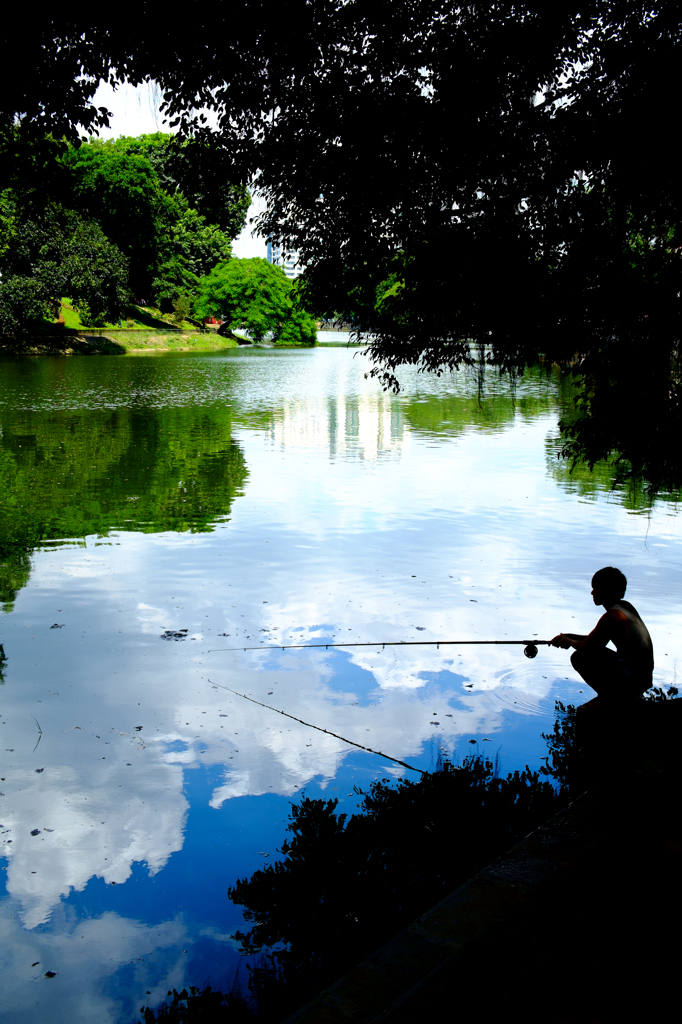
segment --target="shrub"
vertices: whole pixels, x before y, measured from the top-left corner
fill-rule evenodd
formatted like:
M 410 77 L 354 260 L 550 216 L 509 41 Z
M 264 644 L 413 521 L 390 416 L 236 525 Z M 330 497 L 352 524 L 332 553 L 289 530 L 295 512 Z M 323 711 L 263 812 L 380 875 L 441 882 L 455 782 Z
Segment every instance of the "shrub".
M 173 322 L 180 326 L 185 319 L 191 315 L 192 307 L 192 300 L 187 294 L 180 294 L 173 300 Z

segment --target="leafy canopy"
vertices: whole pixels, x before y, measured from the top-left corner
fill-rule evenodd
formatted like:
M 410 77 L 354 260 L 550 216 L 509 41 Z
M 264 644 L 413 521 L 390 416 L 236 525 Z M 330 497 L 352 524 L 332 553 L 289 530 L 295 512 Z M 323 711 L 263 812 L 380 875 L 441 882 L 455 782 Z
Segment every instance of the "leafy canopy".
M 657 486 L 682 480 L 680 373 L 681 219 L 677 140 L 682 11 L 672 0 L 586 0 L 566 5 L 497 2 L 485 5 L 438 0 L 298 0 L 286 5 L 245 0 L 193 10 L 191 24 L 166 18 L 157 4 L 143 1 L 132 9 L 123 4 L 95 27 L 81 11 L 63 12 L 25 30 L 34 43 L 19 73 L 9 62 L 0 69 L 2 115 L 9 125 L 17 115 L 25 133 L 76 134 L 77 125 L 96 126 L 109 116 L 91 102 L 99 79 L 158 82 L 171 125 L 198 144 L 223 150 L 239 181 L 255 176 L 268 206 L 260 225 L 273 240 L 301 254 L 309 308 L 354 316 L 370 332 L 373 369 L 387 386 L 396 386 L 395 368 L 407 362 L 434 371 L 470 360 L 470 341 L 487 344 L 488 359 L 516 374 L 541 355 L 573 368 L 584 388 L 578 414 L 567 433 L 568 451 L 589 460 L 616 453 L 625 473 L 643 474 Z M 632 364 L 646 366 L 646 402 L 630 371 Z
M 128 262 L 116 245 L 109 241 L 99 226 L 93 221 L 83 219 L 77 212 L 51 204 L 35 219 L 21 220 L 15 205 L 13 219 L 7 216 L 12 242 L 0 256 L 0 334 L 17 334 L 32 324 L 39 324 L 44 317 L 57 317 L 63 296 L 69 294 L 87 326 L 100 326 L 108 318 L 122 315 L 128 300 Z
M 92 327 L 120 317 L 131 294 L 152 298 L 168 312 L 180 297 L 192 298 L 199 278 L 231 255 L 230 235 L 191 204 L 180 183 L 164 170 L 172 165 L 178 147 L 170 136 L 160 135 L 104 142 L 94 139 L 78 146 L 24 137 L 16 125 L 0 136 L 1 181 L 5 186 L 0 193 L 0 333 L 17 335 L 40 323 L 43 318 L 58 316 L 60 295 L 72 295 L 84 322 Z M 221 180 L 221 221 L 233 232 L 241 229 L 249 200 L 248 193 Z M 197 152 L 205 162 L 204 147 L 184 143 L 183 152 Z
M 163 168 L 162 162 L 149 159 L 150 153 L 165 152 L 171 147 L 167 136 L 151 137 L 155 142 L 150 145 L 146 136 L 137 147 L 135 139 L 102 142 L 94 139 L 76 149 L 70 148 L 63 159 L 73 174 L 73 202 L 79 210 L 97 220 L 106 234 L 126 253 L 131 263 L 130 285 L 135 294 L 146 296 L 152 293 L 157 301 L 171 301 L 179 293 L 194 289 L 198 277 L 231 255 L 230 237 L 216 224 L 208 223 L 202 213 L 192 207 L 188 198 L 169 176 L 160 177 L 157 167 Z
M 296 304 L 294 287 L 281 268 L 261 258 L 235 259 L 220 264 L 200 280 L 198 297 L 195 304 L 195 311 L 200 317 L 219 316 L 230 330 L 245 330 L 256 341 L 263 341 L 269 336 L 279 345 L 313 345 L 316 340 L 316 326 L 313 318 Z
M 181 194 L 193 208 L 211 224 L 215 225 L 233 240 L 240 234 L 245 225 L 251 197 L 246 187 L 232 181 L 234 170 L 224 148 L 192 139 L 180 139 L 176 136 L 158 132 L 136 137 L 119 137 L 114 144 L 119 152 L 144 155 L 154 169 L 163 190 L 170 196 Z

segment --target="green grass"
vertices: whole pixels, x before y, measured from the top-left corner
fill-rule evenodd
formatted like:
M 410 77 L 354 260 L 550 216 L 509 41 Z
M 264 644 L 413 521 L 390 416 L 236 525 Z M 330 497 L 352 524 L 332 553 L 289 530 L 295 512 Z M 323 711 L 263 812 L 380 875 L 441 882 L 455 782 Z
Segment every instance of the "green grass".
M 187 332 L 138 329 L 90 332 L 83 328 L 83 334 L 37 332 L 29 339 L 0 339 L 0 355 L 32 354 L 37 355 L 70 355 L 74 354 L 91 355 L 103 354 L 122 355 L 127 353 L 184 352 L 191 351 L 202 352 L 215 351 L 240 347 L 235 337 L 219 335 L 215 332 Z
M 64 318 L 65 322 L 64 326 L 70 329 L 80 329 L 82 326 L 78 312 L 72 308 L 67 299 L 62 299 L 61 313 Z
M 174 325 L 172 315 L 162 314 L 158 308 L 128 305 L 119 329 L 118 322 L 95 328 L 84 325 L 70 299 L 66 297 L 61 299 L 61 314 L 63 322 L 45 319 L 40 326 L 25 339 L 4 339 L 0 344 L 0 354 L 27 352 L 35 354 L 124 354 L 129 352 L 214 351 L 240 347 L 235 335 L 219 335 L 215 329 L 199 330 L 196 323 L 183 320 L 180 325 Z M 308 347 L 295 345 L 290 346 L 278 345 L 277 348 Z
M 130 330 L 118 332 L 112 336 L 112 341 L 121 346 L 126 352 L 157 351 L 211 351 L 239 347 L 237 340 L 230 336 L 222 336 L 214 332 L 170 332 L 166 333 L 159 331 L 150 332 Z
M 121 322 L 121 329 L 148 331 L 152 329 L 160 330 L 177 327 L 182 330 L 197 331 L 196 324 L 183 320 L 180 325 L 176 325 L 171 315 L 162 314 L 160 310 L 154 307 L 142 307 L 132 304 L 127 307 Z M 64 297 L 61 301 L 61 314 L 65 320 L 62 327 L 68 330 L 88 331 L 93 330 L 120 329 L 118 322 L 106 322 L 104 328 L 91 328 L 82 323 L 79 313 L 73 306 L 69 297 Z M 59 329 L 58 321 L 45 319 L 44 326 Z

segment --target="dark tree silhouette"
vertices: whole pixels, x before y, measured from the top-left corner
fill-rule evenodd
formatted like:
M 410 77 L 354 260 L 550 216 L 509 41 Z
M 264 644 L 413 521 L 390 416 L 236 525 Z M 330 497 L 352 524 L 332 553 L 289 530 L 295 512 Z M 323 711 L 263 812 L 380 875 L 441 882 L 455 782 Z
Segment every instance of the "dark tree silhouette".
M 566 424 L 567 453 L 589 461 L 615 453 L 625 473 L 644 476 L 657 488 L 682 482 L 682 460 L 675 439 L 682 424 L 679 375 L 680 199 L 674 126 L 679 103 L 680 7 L 668 0 L 645 4 L 604 0 L 555 6 L 525 3 L 457 4 L 443 0 L 296 0 L 288 4 L 242 2 L 192 8 L 191 17 L 169 20 L 158 3 L 124 4 L 94 28 L 86 10 L 73 7 L 25 33 L 32 43 L 19 68 L 8 62 L 0 71 L 5 125 L 18 114 L 25 132 L 75 134 L 78 123 L 93 129 L 107 117 L 91 103 L 98 80 L 155 80 L 161 87 L 170 124 L 195 141 L 221 147 L 241 181 L 258 174 L 258 187 L 269 203 L 260 226 L 305 263 L 307 302 L 320 313 L 342 312 L 372 332 L 373 372 L 395 387 L 395 368 L 407 361 L 437 371 L 471 359 L 470 341 L 486 344 L 486 357 L 515 374 L 540 356 L 571 366 L 584 385 L 576 417 Z

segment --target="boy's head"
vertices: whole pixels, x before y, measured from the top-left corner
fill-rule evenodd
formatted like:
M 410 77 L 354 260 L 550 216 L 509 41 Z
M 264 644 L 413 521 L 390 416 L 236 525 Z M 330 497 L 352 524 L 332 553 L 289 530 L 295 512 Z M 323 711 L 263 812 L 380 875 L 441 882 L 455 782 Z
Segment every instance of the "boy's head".
M 614 567 L 605 567 L 596 572 L 592 579 L 592 595 L 595 604 L 599 605 L 610 599 L 620 600 L 625 594 L 627 586 L 627 580 L 624 574 L 618 569 Z

